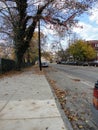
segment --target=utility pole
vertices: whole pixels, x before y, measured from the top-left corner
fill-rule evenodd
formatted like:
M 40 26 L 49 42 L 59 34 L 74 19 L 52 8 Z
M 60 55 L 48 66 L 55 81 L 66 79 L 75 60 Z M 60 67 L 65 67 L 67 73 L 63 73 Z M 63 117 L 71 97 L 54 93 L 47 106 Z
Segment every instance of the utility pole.
M 40 72 L 42 70 L 41 59 L 41 48 L 40 35 L 40 19 L 39 17 L 38 24 L 38 46 L 39 58 L 39 64 Z M 38 9 L 39 11 L 39 7 L 38 5 Z

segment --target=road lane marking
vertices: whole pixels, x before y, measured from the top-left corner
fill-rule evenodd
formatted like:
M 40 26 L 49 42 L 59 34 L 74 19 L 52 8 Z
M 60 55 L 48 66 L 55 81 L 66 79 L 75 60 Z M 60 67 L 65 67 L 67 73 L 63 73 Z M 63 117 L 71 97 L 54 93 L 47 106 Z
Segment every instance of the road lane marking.
M 81 80 L 81 84 L 82 83 L 93 88 L 94 87 L 93 83 L 89 82 L 90 81 L 85 81 Z
M 88 81 L 84 81 L 83 79 L 70 75 L 67 73 L 66 73 L 68 78 L 75 79 L 73 78 L 78 79 L 79 79 L 81 83 L 82 83 L 93 88 L 94 86 L 94 84 L 93 83 Z

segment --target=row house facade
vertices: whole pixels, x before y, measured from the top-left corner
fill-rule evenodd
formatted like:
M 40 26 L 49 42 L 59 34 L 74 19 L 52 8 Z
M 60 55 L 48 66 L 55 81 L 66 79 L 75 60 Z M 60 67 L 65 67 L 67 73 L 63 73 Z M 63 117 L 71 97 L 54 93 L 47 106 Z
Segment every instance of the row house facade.
M 96 52 L 96 59 L 94 60 L 98 60 L 98 40 L 90 40 L 86 42 L 91 45 L 95 50 Z

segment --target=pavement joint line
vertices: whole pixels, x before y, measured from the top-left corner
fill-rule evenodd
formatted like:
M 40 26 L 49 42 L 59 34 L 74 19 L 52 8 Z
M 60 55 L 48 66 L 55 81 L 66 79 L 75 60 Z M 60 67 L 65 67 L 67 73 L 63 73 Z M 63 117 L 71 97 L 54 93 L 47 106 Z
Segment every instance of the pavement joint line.
M 1 113 L 2 111 L 7 105 L 11 99 L 18 90 L 18 88 L 10 97 L 5 104 L 0 110 Z
M 52 117 L 39 117 L 27 118 L 21 118 L 9 119 L 11 118 L 7 119 L 0 119 L 1 120 L 25 120 L 38 119 L 46 119 L 57 118 L 61 118 L 61 116 L 54 116 Z

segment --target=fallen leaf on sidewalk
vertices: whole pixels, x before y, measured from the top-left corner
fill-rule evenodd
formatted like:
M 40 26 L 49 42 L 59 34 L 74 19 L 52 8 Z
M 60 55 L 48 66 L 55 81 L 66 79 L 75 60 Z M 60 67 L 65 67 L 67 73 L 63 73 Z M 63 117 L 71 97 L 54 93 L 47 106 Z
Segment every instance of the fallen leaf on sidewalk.
M 84 127 L 81 125 L 77 126 L 81 129 Z
M 81 80 L 79 79 L 71 79 L 77 82 L 79 82 Z

